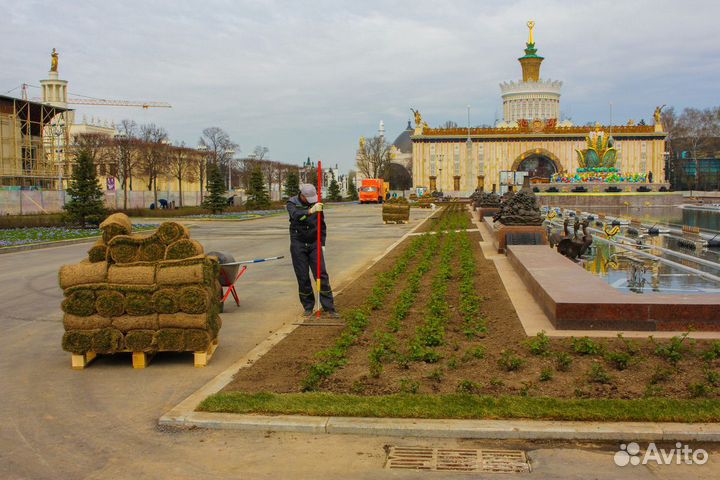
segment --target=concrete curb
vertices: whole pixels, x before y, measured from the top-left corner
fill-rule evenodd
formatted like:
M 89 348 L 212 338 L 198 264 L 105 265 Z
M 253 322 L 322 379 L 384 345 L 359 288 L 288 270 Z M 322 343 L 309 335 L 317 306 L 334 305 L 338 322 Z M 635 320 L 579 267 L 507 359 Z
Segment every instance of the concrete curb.
M 186 423 L 188 418 L 204 418 L 205 425 L 216 425 L 204 428 L 222 428 L 218 422 L 241 426 L 245 425 L 249 429 L 267 429 L 269 428 L 256 426 L 251 420 L 256 416 L 231 415 L 224 420 L 211 420 L 209 419 L 222 418 L 214 414 L 195 412 L 196 407 L 207 397 L 222 390 L 230 382 L 237 371 L 251 365 L 299 326 L 297 323 L 290 322 L 284 325 L 259 344 L 244 356 L 230 366 L 184 400 L 160 417 L 158 424 L 168 426 L 192 425 L 192 423 Z M 365 271 L 369 269 L 388 254 L 425 223 L 433 214 L 426 217 L 377 256 L 373 258 L 365 269 Z M 336 292 L 337 295 L 352 282 L 351 280 L 344 283 Z M 289 424 L 301 421 L 296 419 Z M 274 418 L 292 418 L 290 417 L 270 417 Z M 297 418 L 314 418 L 300 416 Z M 245 417 L 253 417 L 248 419 L 242 419 Z
M 263 415 L 192 412 L 184 415 L 161 417 L 159 424 L 164 426 L 256 431 L 366 435 L 372 436 L 522 440 L 618 441 L 671 441 L 720 442 L 720 424 L 705 423 L 699 424 L 632 422 L 589 422 L 521 420 L 475 420 L 333 417 L 314 417 L 294 415 Z

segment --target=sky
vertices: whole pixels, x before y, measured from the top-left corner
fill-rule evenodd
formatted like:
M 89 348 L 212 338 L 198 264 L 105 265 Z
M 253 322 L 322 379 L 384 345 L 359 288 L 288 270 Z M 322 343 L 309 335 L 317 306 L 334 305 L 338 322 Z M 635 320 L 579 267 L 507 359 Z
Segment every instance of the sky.
M 62 1 L 0 0 L 0 94 L 20 95 L 19 84 L 35 85 L 48 74 L 51 48 L 59 50 L 59 77 L 69 81 L 69 93 L 100 98 L 170 102 L 172 109 L 106 108 L 77 107 L 77 119 L 84 115 L 115 121 L 130 118 L 141 124 L 153 122 L 167 129 L 172 140 L 195 146 L 204 127 L 221 126 L 240 147 L 239 156 L 248 155 L 256 145 L 268 146 L 270 158 L 298 165 L 308 157 L 347 170 L 353 167 L 358 137 L 376 135 L 379 121 L 383 119 L 390 142 L 405 128 L 415 107 L 432 127 L 451 120 L 465 126 L 469 104 L 472 125 L 491 124 L 502 114 L 499 82 L 521 78 L 519 62 L 528 36 L 526 21 L 534 19 L 537 53 L 545 57 L 540 76 L 563 81 L 561 111 L 575 123 L 610 122 L 611 108 L 614 124 L 625 124 L 629 119 L 650 121 L 655 106 L 702 107 L 720 105 L 720 42 L 717 37 L 720 2 L 651 0 L 605 1 L 375 1 L 246 1 L 124 0 L 120 2 L 66 0 Z M 30 97 L 40 97 L 40 90 L 30 87 Z

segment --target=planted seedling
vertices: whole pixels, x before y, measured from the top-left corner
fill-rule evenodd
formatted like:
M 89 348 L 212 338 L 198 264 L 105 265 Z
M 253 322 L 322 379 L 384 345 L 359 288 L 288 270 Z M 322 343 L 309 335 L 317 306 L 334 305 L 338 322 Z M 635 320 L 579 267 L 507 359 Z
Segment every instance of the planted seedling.
M 565 372 L 569 370 L 573 360 L 571 355 L 565 352 L 558 352 L 555 359 L 556 361 L 556 370 Z
M 442 368 L 438 367 L 437 366 L 428 376 L 428 378 L 438 383 L 441 383 L 444 377 L 444 372 Z
M 680 361 L 688 350 L 688 345 L 685 343 L 688 337 L 689 332 L 686 332 L 679 336 L 672 337 L 669 342 L 662 344 L 656 342 L 652 336 L 650 337 L 650 341 L 655 345 L 655 354 L 666 360 L 675 366 Z
M 627 369 L 630 364 L 632 358 L 630 354 L 626 352 L 608 352 L 606 356 L 607 361 L 611 363 L 617 370 L 623 370 Z
M 597 343 L 588 337 L 584 337 L 578 338 L 572 337 L 572 347 L 575 353 L 582 355 L 597 355 L 602 353 L 602 348 L 601 344 Z
M 498 360 L 498 365 L 506 371 L 515 371 L 520 369 L 524 365 L 524 360 L 517 355 L 515 353 L 513 350 L 503 350 L 499 359 Z
M 478 383 L 468 380 L 463 380 L 459 382 L 459 383 L 456 389 L 457 393 L 471 394 L 475 394 L 480 392 L 481 387 Z
M 552 380 L 553 376 L 553 371 L 549 368 L 545 368 L 541 371 L 540 376 L 540 381 L 544 382 Z
M 598 363 L 593 363 L 589 372 L 588 373 L 588 377 L 591 382 L 596 383 L 606 384 L 611 383 L 611 378 L 610 376 L 602 365 Z
M 549 337 L 545 333 L 545 331 L 541 331 L 534 337 L 526 341 L 530 351 L 534 355 L 546 355 L 549 353 L 550 345 L 550 341 Z
M 713 389 L 707 384 L 703 382 L 693 382 L 688 385 L 688 390 L 692 398 L 706 397 L 711 394 Z

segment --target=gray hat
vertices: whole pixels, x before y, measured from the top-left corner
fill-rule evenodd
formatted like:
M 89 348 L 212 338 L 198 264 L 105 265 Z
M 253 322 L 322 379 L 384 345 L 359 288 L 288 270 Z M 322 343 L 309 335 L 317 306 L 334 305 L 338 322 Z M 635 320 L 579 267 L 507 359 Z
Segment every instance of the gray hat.
M 318 197 L 316 189 L 314 185 L 310 184 L 300 184 L 300 192 L 305 198 L 308 203 L 315 203 L 318 201 Z

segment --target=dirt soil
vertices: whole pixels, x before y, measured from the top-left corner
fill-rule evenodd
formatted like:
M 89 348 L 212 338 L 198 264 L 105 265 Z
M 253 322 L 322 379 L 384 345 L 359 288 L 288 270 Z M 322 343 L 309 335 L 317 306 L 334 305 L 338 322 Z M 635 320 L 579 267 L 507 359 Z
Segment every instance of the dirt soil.
M 685 340 L 682 344 L 680 356 L 675 364 L 656 352 L 657 345 L 668 346 L 669 340 L 633 340 L 630 347 L 617 337 L 593 341 L 602 351 L 598 354 L 579 354 L 573 347 L 573 339 L 549 339 L 548 353 L 539 355 L 531 353 L 526 336 L 493 262 L 484 258 L 479 245 L 482 236 L 476 232 L 469 232 L 477 266 L 474 282 L 476 292 L 482 297 L 482 316 L 486 319 L 488 332 L 483 338 L 468 339 L 463 332 L 463 323 L 459 311 L 459 258 L 456 254 L 452 263 L 453 274 L 446 296 L 450 309 L 444 344 L 434 349 L 442 356 L 436 364 L 420 361 L 400 362 L 393 357 L 383 363 L 383 370 L 377 378 L 371 377 L 369 353 L 378 332 L 385 332 L 397 298 L 406 285 L 408 275 L 420 261 L 422 252 L 411 261 L 406 273 L 386 299 L 383 308 L 372 312 L 370 324 L 357 343 L 347 353 L 347 365 L 337 371 L 321 385 L 320 391 L 366 395 L 390 394 L 406 391 L 431 394 L 464 392 L 494 395 L 526 395 L 565 398 L 642 398 L 646 396 L 676 398 L 700 396 L 717 398 L 720 382 L 720 360 L 702 358 L 713 342 Z M 339 326 L 300 326 L 251 367 L 240 370 L 224 391 L 289 393 L 302 391 L 301 386 L 310 366 L 318 361 L 315 353 L 332 345 L 344 328 Z M 377 275 L 390 269 L 412 240 L 406 240 L 336 297 L 336 304 L 341 311 L 360 306 L 369 294 Z M 423 277 L 417 299 L 395 336 L 398 353 L 406 352 L 408 343 L 424 320 L 434 272 L 440 259 L 439 254 L 434 257 L 430 272 Z M 508 371 L 497 362 L 507 349 L 523 363 L 517 370 Z M 620 371 L 610 357 L 625 354 L 630 364 Z M 561 352 L 572 360 L 567 370 L 558 369 L 557 355 Z M 480 346 L 484 348 L 484 357 L 477 358 L 471 354 Z M 429 220 L 423 227 L 432 230 L 439 222 Z

